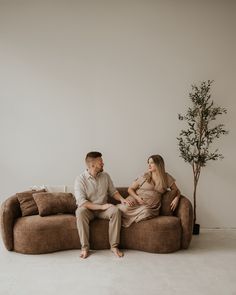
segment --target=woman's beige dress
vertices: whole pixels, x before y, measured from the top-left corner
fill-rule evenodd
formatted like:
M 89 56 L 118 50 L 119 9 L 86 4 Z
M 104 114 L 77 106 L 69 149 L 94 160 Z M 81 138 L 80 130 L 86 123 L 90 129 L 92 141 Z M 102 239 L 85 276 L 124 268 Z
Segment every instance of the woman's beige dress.
M 142 220 L 149 219 L 158 216 L 160 211 L 161 205 L 161 197 L 165 191 L 158 182 L 155 187 L 154 182 L 148 182 L 144 176 L 141 176 L 134 181 L 137 182 L 138 188 L 135 193 L 142 198 L 145 203 L 146 204 L 140 205 L 131 195 L 126 198 L 131 199 L 135 202 L 135 206 L 130 206 L 121 204 L 117 205 L 122 212 L 122 227 L 128 227 L 134 222 L 138 222 Z M 169 189 L 174 182 L 176 181 L 171 175 L 167 173 L 167 185 Z

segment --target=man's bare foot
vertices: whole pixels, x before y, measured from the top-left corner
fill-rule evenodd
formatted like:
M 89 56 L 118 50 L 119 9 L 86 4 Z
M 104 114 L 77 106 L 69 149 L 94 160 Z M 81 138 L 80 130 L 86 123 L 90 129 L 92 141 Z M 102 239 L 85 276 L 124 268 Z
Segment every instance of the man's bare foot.
M 111 250 L 116 256 L 120 258 L 124 256 L 124 253 L 120 251 L 117 247 L 113 247 L 112 249 L 111 247 Z
M 81 252 L 80 257 L 84 259 L 88 257 L 89 255 L 89 251 L 86 249 L 82 249 Z

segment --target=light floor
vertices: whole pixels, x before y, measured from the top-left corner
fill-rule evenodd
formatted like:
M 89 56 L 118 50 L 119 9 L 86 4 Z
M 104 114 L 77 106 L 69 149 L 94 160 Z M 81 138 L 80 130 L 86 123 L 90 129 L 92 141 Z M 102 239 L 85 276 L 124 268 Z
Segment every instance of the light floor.
M 124 258 L 118 260 L 109 250 L 101 251 L 95 251 L 86 261 L 79 258 L 79 250 L 66 251 L 49 254 L 37 255 L 25 255 L 7 251 L 0 241 L 0 295 L 38 295 L 52 295 L 56 294 L 81 295 L 99 294 L 104 295 L 134 295 L 174 294 L 203 295 L 236 295 L 236 230 L 212 230 L 202 229 L 201 234 L 193 238 L 189 249 L 170 254 L 153 254 L 126 249 Z

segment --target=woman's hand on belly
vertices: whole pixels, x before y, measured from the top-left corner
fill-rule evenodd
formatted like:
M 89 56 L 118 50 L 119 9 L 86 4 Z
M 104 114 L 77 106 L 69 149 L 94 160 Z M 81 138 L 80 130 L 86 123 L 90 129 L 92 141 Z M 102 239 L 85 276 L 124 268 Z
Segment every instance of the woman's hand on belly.
M 136 205 L 136 201 L 132 196 L 128 196 L 127 198 L 122 201 L 122 204 L 127 206 L 127 205 L 131 207 L 135 205 Z
M 140 196 L 139 195 L 136 199 L 139 205 L 144 205 L 145 203 L 144 199 Z

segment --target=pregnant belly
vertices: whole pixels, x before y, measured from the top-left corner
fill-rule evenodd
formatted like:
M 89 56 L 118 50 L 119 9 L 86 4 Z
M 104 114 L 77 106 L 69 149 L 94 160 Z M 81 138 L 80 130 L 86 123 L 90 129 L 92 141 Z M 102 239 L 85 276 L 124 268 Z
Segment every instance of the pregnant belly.
M 148 206 L 154 208 L 159 207 L 161 202 L 161 196 L 162 195 L 154 193 L 156 194 L 145 194 L 139 195 Z

